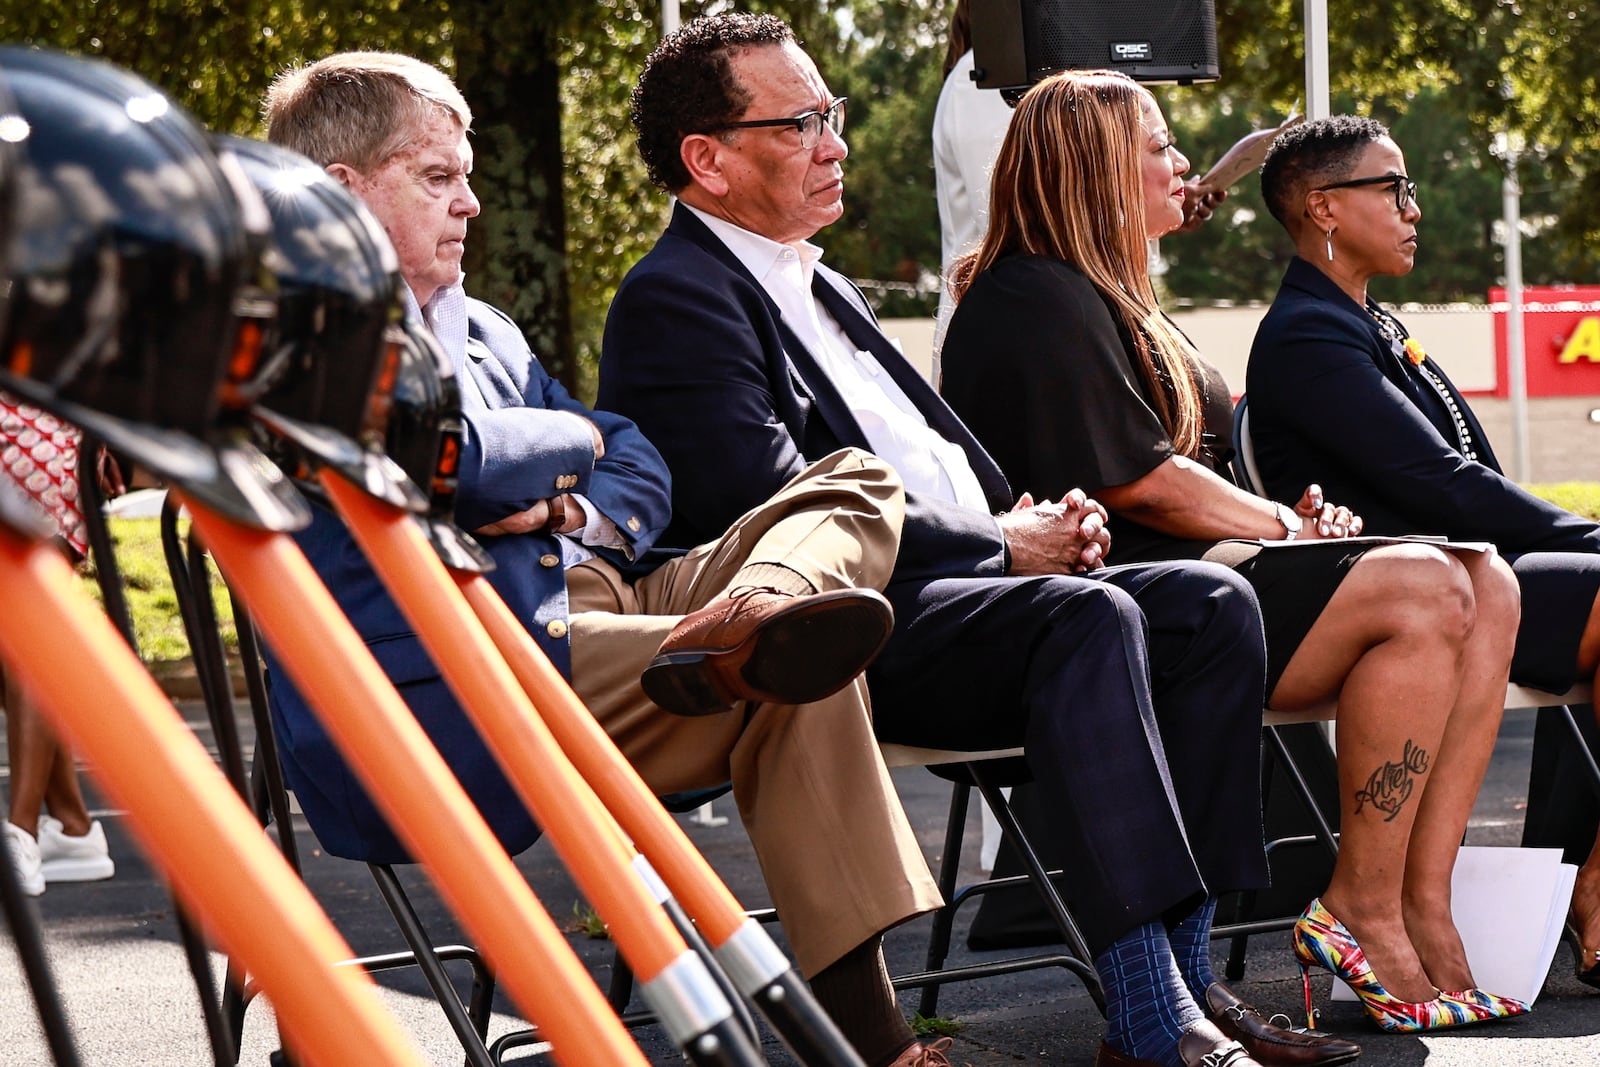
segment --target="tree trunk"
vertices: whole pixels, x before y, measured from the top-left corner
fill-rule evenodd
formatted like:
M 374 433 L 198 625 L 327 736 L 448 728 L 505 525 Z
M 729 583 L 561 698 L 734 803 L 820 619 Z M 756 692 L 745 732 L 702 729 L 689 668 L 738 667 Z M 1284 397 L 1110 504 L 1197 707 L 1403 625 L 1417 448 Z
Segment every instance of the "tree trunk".
M 516 321 L 546 369 L 571 390 L 576 380 L 567 277 L 558 58 L 555 29 L 539 19 L 519 20 L 508 26 L 502 6 L 462 1 L 451 5 L 457 84 L 473 110 L 474 190 L 482 203 L 482 213 L 471 225 L 465 262 L 467 291 L 503 310 Z

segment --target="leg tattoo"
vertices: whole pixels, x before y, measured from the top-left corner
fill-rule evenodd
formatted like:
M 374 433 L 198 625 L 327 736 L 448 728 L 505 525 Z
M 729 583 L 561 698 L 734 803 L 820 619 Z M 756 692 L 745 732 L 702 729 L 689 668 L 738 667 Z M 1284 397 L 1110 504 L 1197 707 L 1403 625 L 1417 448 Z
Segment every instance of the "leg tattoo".
M 1386 814 L 1386 821 L 1393 821 L 1415 788 L 1415 778 L 1425 773 L 1429 766 L 1429 757 L 1426 751 L 1407 739 L 1401 761 L 1385 763 L 1373 771 L 1365 787 L 1354 794 L 1357 801 L 1356 814 L 1360 813 L 1364 805 L 1369 803 L 1377 810 Z

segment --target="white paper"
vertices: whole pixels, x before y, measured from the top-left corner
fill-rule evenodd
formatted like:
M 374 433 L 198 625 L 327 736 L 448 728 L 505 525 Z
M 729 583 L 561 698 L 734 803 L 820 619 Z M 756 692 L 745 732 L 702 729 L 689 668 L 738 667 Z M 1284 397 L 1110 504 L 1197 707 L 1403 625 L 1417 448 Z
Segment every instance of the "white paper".
M 1452 880 L 1453 913 L 1475 979 L 1480 989 L 1533 1004 L 1542 988 L 1560 940 L 1578 867 L 1562 863 L 1560 849 L 1466 846 L 1460 850 Z M 1342 980 L 1333 983 L 1333 1000 L 1355 1001 L 1355 995 Z
M 1338 539 L 1336 543 L 1378 545 L 1408 543 L 1424 543 L 1455 551 L 1465 551 L 1478 553 L 1494 551 L 1493 543 L 1480 541 L 1452 541 L 1441 535 L 1412 534 L 1391 536 L 1379 535 L 1361 535 Z M 1263 540 L 1260 545 L 1267 548 L 1293 549 L 1310 545 L 1320 545 L 1334 543 L 1331 539 L 1283 540 Z

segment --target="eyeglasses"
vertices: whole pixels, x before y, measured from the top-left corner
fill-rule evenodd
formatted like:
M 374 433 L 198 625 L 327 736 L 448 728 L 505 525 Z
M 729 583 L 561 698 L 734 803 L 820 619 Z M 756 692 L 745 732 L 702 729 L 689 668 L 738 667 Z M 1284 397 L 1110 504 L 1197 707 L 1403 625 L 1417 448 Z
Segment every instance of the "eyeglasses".
M 727 123 L 705 132 L 709 133 L 727 129 L 779 127 L 788 126 L 799 131 L 801 148 L 808 150 L 814 148 L 821 138 L 824 123 L 838 136 L 842 136 L 845 123 L 847 98 L 837 98 L 830 103 L 826 109 L 809 111 L 799 115 L 787 118 L 752 120 Z
M 1382 175 L 1348 180 L 1319 187 L 1312 191 L 1326 191 L 1335 189 L 1374 186 L 1393 187 L 1394 202 L 1397 210 L 1404 212 L 1408 202 L 1415 200 L 1417 193 L 1417 184 L 1401 173 Z

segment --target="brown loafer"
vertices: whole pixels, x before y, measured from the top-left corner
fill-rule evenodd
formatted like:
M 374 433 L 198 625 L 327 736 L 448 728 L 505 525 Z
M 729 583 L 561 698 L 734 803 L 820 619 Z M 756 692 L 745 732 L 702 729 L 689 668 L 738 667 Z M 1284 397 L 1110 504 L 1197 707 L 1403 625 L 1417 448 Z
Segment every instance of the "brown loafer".
M 954 1067 L 946 1053 L 954 1042 L 949 1038 L 942 1038 L 924 1047 L 920 1041 L 915 1042 L 902 1051 L 900 1055 L 890 1063 L 888 1067 Z
M 1226 1036 L 1217 1026 L 1206 1020 L 1201 1020 L 1188 1028 L 1179 1039 L 1178 1050 L 1180 1061 L 1187 1067 L 1264 1067 L 1250 1056 L 1242 1045 Z M 1095 1067 L 1161 1067 L 1156 1062 L 1137 1058 L 1121 1052 L 1102 1042 L 1096 1055 Z
M 1360 1046 L 1351 1041 L 1313 1031 L 1276 1025 L 1221 982 L 1214 982 L 1206 991 L 1204 1007 L 1208 1016 L 1224 1034 L 1240 1043 L 1254 1059 L 1267 1067 L 1329 1067 L 1356 1059 L 1361 1053 Z
M 641 678 L 644 691 L 659 707 L 678 715 L 697 716 L 723 711 L 740 701 L 795 705 L 815 702 L 841 689 L 863 671 L 885 644 L 893 627 L 893 612 L 885 597 L 873 590 L 850 589 L 802 595 L 761 587 L 742 587 L 683 618 L 668 636 Z

